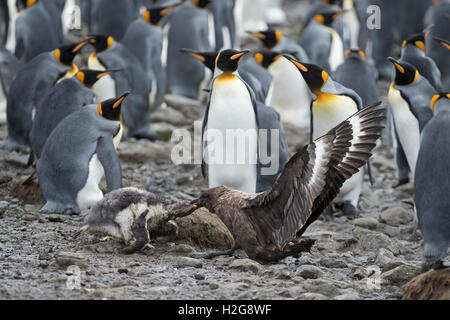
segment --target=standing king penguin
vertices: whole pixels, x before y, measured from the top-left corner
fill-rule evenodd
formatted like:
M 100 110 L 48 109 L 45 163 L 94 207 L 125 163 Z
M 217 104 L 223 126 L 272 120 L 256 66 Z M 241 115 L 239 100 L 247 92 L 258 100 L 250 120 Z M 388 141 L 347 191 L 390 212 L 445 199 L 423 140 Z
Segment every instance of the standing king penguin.
M 204 8 L 213 0 L 187 0 L 181 5 L 174 9 L 168 21 L 170 25 L 168 33 L 167 65 L 166 66 L 168 82 L 168 91 L 173 94 L 187 97 L 193 99 L 197 99 L 200 92 L 203 88 L 201 84 L 205 79 L 205 69 L 201 62 L 194 58 L 181 52 L 180 48 L 188 48 L 193 50 L 202 52 L 209 51 L 213 49 L 209 41 L 209 26 L 208 11 Z
M 166 74 L 161 59 L 163 47 L 163 34 L 162 29 L 159 25 L 160 20 L 179 4 L 174 5 L 147 9 L 142 13 L 142 17 L 135 20 L 128 28 L 121 42 L 130 51 L 136 56 L 142 65 L 150 83 L 152 83 L 152 88 L 149 100 L 150 105 L 153 110 L 160 106 L 163 102 L 166 89 Z
M 6 111 L 7 99 L 10 88 L 15 77 L 19 69 L 20 64 L 16 57 L 10 52 L 2 45 L 0 43 L 0 123 L 6 123 Z
M 404 152 L 409 168 L 414 176 L 420 144 L 420 133 L 432 116 L 429 106 L 429 102 L 436 92 L 433 86 L 423 77 L 422 77 L 417 69 L 409 63 L 397 61 L 393 58 L 389 58 L 395 68 L 395 78 L 390 87 L 388 95 L 389 104 L 393 115 L 394 125 L 401 147 Z M 397 161 L 398 165 L 398 172 L 399 184 L 403 184 L 409 181 L 408 175 L 409 173 L 405 166 L 401 165 L 401 161 Z M 400 157 L 401 150 L 396 150 L 396 157 Z
M 417 210 L 419 225 L 424 238 L 424 261 L 422 267 L 424 272 L 431 268 L 450 267 L 450 262 L 441 260 L 443 256 L 447 253 L 450 246 L 450 199 L 447 194 L 450 189 L 450 181 L 449 177 L 450 167 L 450 93 L 442 93 L 434 96 L 431 101 L 431 108 L 434 113 L 433 117 L 424 129 L 422 133 L 420 148 L 416 168 L 414 186 L 414 199 Z
M 296 127 L 304 128 L 308 128 L 310 124 L 310 107 L 312 99 L 311 93 L 303 77 L 298 72 L 293 64 L 279 52 L 271 51 L 261 51 L 254 54 L 255 59 L 260 65 L 266 68 L 272 76 L 272 80 L 266 102 L 266 104 L 276 109 L 279 113 L 283 122 L 289 123 Z
M 41 102 L 37 106 L 32 128 L 30 132 L 30 142 L 31 148 L 37 159 L 39 159 L 44 145 L 48 137 L 58 124 L 69 115 L 80 110 L 84 106 L 93 104 L 95 97 L 91 89 L 95 82 L 104 76 L 111 74 L 114 70 L 100 71 L 86 69 L 82 69 L 76 73 L 75 77 L 65 79 L 51 88 Z
M 331 7 L 334 10 L 323 11 L 314 15 L 312 20 L 302 32 L 300 36 L 299 43 L 305 50 L 311 62 L 312 63 L 317 65 L 329 72 L 334 72 L 340 64 L 342 64 L 344 60 L 344 49 L 342 40 L 337 31 L 332 28 L 331 25 L 334 21 L 342 15 L 342 11 Z
M 122 182 L 120 162 L 116 150 L 122 136 L 123 130 L 121 122 L 121 105 L 128 93 L 126 93 L 120 97 L 107 100 L 97 105 L 88 105 L 81 110 L 70 115 L 60 122 L 47 139 L 40 158 L 37 163 L 37 172 L 42 195 L 46 202 L 40 212 L 45 213 L 71 213 L 78 214 L 103 198 L 103 194 L 99 187 L 100 180 L 105 174 L 108 192 L 121 188 Z
M 207 168 L 209 187 L 225 185 L 244 192 L 260 192 L 262 187 L 258 185 L 259 166 L 258 151 L 258 125 L 257 106 L 253 92 L 239 76 L 237 72 L 239 59 L 249 51 L 224 50 L 217 55 L 216 62 L 215 78 L 212 82 L 208 105 L 204 117 L 202 130 L 203 144 L 203 154 L 202 171 L 205 177 Z M 241 147 L 238 151 L 237 145 Z M 233 136 L 229 137 L 231 132 Z
M 360 97 L 351 89 L 345 87 L 332 79 L 326 71 L 316 65 L 310 64 L 302 64 L 289 57 L 286 57 L 296 66 L 308 85 L 311 91 L 316 97 L 311 104 L 311 141 L 312 141 L 323 135 L 332 128 L 352 115 L 362 109 L 362 102 Z M 364 170 L 360 169 L 355 175 L 344 183 L 339 194 L 336 198 L 336 202 L 343 203 L 342 211 L 345 216 L 354 216 L 358 214 L 356 209 L 362 188 L 364 177 Z
M 7 101 L 7 113 L 8 135 L 7 139 L 3 147 L 7 150 L 17 150 L 22 149 L 29 145 L 29 133 L 31 129 L 33 118 L 33 114 L 37 105 L 44 96 L 48 89 L 52 87 L 58 80 L 67 77 L 73 76 L 78 70 L 77 66 L 72 63 L 75 56 L 79 51 L 87 42 L 87 39 L 79 43 L 61 46 L 53 51 L 40 54 L 31 61 L 20 68 L 11 86 Z
M 121 72 L 105 76 L 93 86 L 93 90 L 99 100 L 102 101 L 114 97 L 117 92 L 131 91 L 130 95 L 125 101 L 122 109 L 123 121 L 125 126 L 128 130 L 128 135 L 140 139 L 158 140 L 158 136 L 150 127 L 150 114 L 148 106 L 148 100 L 151 89 L 151 84 L 137 57 L 128 50 L 126 46 L 119 42 L 115 41 L 113 37 L 104 35 L 96 35 L 89 38 L 89 43 L 95 47 L 95 51 L 90 56 L 88 62 L 89 69 L 96 70 L 118 69 Z

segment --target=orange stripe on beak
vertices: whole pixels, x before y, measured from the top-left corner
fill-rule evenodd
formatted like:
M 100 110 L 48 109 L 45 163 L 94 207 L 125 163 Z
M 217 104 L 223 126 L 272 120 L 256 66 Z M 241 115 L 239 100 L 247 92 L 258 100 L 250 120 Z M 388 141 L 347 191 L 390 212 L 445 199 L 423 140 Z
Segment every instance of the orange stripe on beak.
M 122 103 L 125 98 L 126 97 L 121 97 L 120 99 L 116 101 L 113 105 L 113 109 L 115 109 Z
M 81 48 L 87 44 L 87 41 L 84 41 L 82 42 L 75 47 L 72 51 L 72 53 L 74 53 L 78 52 Z
M 240 58 L 241 57 L 245 54 L 246 54 L 246 52 L 243 52 L 236 54 L 230 57 L 230 60 L 235 60 Z
M 292 64 L 293 62 L 295 66 L 296 64 L 297 68 L 298 68 L 302 71 L 304 72 L 308 72 L 308 68 L 305 67 L 305 66 L 298 62 L 294 60 L 291 60 Z
M 405 73 L 405 69 L 399 64 L 397 62 L 393 62 L 394 65 L 399 72 L 403 74 Z
M 207 60 L 202 56 L 193 52 L 186 52 L 195 58 L 203 62 L 204 62 Z
M 112 73 L 113 72 L 103 72 L 105 73 L 101 73 L 96 76 L 96 79 L 99 79 L 103 77 Z

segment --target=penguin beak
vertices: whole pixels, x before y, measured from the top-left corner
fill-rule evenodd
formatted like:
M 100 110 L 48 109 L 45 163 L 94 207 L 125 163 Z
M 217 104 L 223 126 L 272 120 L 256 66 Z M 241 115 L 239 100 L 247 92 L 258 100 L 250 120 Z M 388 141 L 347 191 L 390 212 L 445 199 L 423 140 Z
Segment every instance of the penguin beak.
M 244 50 L 236 54 L 235 54 L 229 58 L 231 59 L 229 60 L 234 60 L 232 61 L 239 59 L 244 55 L 250 52 L 250 50 Z
M 425 28 L 423 32 L 424 34 L 424 38 L 427 39 L 427 38 L 431 32 L 435 25 L 433 24 L 430 25 L 426 28 Z
M 401 66 L 401 64 L 393 58 L 392 57 L 388 57 L 388 59 L 395 67 L 400 73 L 404 74 L 405 72 L 405 70 L 403 66 Z
M 262 40 L 265 40 L 266 38 L 266 36 L 260 32 L 245 31 L 247 32 L 245 33 L 247 33 Z
M 183 48 L 182 48 L 178 51 L 185 53 L 186 53 L 199 60 L 202 62 L 206 62 L 206 58 L 201 55 L 191 50 Z
M 308 72 L 308 68 L 306 67 L 302 64 L 291 57 L 285 54 L 283 54 L 283 56 L 296 66 L 301 72 Z
M 121 96 L 119 97 L 113 105 L 113 109 L 115 109 L 121 105 L 124 100 L 130 93 L 131 92 L 126 92 Z
M 112 69 L 108 70 L 104 71 L 106 72 L 100 73 L 95 77 L 98 79 L 102 78 L 103 77 L 113 73 L 119 72 L 122 70 L 118 69 Z
M 72 53 L 76 53 L 83 47 L 88 43 L 89 39 L 86 39 L 82 41 L 77 45 L 76 45 L 72 51 Z

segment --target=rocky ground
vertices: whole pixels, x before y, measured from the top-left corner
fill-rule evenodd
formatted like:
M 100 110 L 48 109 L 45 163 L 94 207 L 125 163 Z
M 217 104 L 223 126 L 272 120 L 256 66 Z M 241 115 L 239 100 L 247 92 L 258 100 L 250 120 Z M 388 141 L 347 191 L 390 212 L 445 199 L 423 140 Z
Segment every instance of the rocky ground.
M 179 222 L 178 236 L 160 237 L 153 241 L 155 248 L 127 257 L 116 252 L 124 246 L 114 238 L 106 240 L 95 234 L 84 234 L 74 240 L 73 235 L 79 228 L 83 218 L 79 216 L 49 215 L 38 214 L 40 203 L 24 203 L 13 190 L 18 180 L 32 173 L 33 169 L 26 167 L 27 154 L 0 152 L 0 298 L 9 299 L 201 299 L 395 299 L 402 297 L 404 284 L 419 273 L 423 242 L 419 233 L 412 236 L 413 216 L 412 183 L 395 190 L 391 187 L 395 182 L 394 160 L 386 157 L 385 147 L 379 146 L 372 161 L 374 181 L 374 188 L 366 183 L 360 201 L 360 217 L 350 220 L 345 217 L 321 218 L 308 229 L 305 235 L 318 240 L 311 251 L 298 258 L 288 258 L 274 265 L 262 265 L 247 259 L 237 259 L 233 257 L 220 257 L 209 260 L 191 258 L 199 251 L 228 246 L 233 242 L 221 224 L 208 218 L 209 214 L 203 213 L 208 221 L 195 236 L 187 229 L 190 223 L 200 223 L 203 218 L 198 216 L 187 222 Z M 154 143 L 129 139 L 120 143 L 119 150 L 123 170 L 124 184 L 139 187 L 177 200 L 194 198 L 207 186 L 201 175 L 199 165 L 174 165 L 170 158 L 174 142 L 162 141 Z M 156 128 L 162 136 L 169 137 L 173 128 L 185 128 L 193 131 L 192 120 L 198 119 L 202 107 L 193 103 L 188 108 L 186 103 L 169 97 L 169 107 L 157 111 L 154 118 Z M 300 132 L 287 129 L 289 141 L 301 141 Z M 0 144 L 5 140 L 6 128 L 3 124 L 0 128 Z M 218 235 L 205 241 L 205 233 Z M 28 202 L 33 198 L 28 194 Z
M 423 243 L 420 233 L 412 234 L 413 220 L 412 183 L 397 189 L 391 188 L 395 183 L 395 168 L 393 159 L 387 156 L 384 146 L 379 146 L 372 160 L 374 184 L 372 189 L 367 180 L 360 201 L 360 216 L 354 220 L 345 217 L 321 218 L 309 227 L 305 235 L 317 240 L 311 252 L 303 254 L 300 258 L 287 258 L 277 264 L 263 265 L 250 260 L 231 257 L 220 257 L 209 260 L 192 258 L 198 252 L 231 245 L 232 240 L 223 225 L 206 212 L 199 213 L 188 220 L 178 222 L 178 236 L 173 234 L 153 240 L 154 249 L 127 256 L 117 253 L 123 246 L 118 240 L 105 238 L 95 234 L 84 234 L 74 240 L 73 235 L 82 223 L 82 216 L 49 215 L 39 214 L 40 200 L 34 193 L 18 195 L 14 190 L 18 181 L 32 173 L 33 169 L 25 166 L 27 153 L 10 153 L 0 150 L 0 299 L 338 299 L 398 299 L 402 296 L 405 284 L 420 272 Z M 154 143 L 129 139 L 120 144 L 119 149 L 125 186 L 130 185 L 164 195 L 174 200 L 191 199 L 199 195 L 207 186 L 198 164 L 176 165 L 170 160 L 174 142 L 162 141 Z M 193 121 L 201 118 L 203 110 L 201 105 L 168 97 L 168 108 L 158 110 L 153 115 L 154 128 L 168 141 L 174 128 L 186 128 L 192 133 L 200 124 L 193 126 Z M 291 25 L 299 22 L 305 7 L 287 0 L 288 21 Z M 306 139 L 305 134 L 286 127 L 289 144 L 293 150 Z M 0 128 L 0 145 L 5 141 L 6 128 L 4 124 Z M 386 94 L 387 83 L 381 83 L 382 95 Z M 295 30 L 285 28 L 288 34 L 295 34 Z

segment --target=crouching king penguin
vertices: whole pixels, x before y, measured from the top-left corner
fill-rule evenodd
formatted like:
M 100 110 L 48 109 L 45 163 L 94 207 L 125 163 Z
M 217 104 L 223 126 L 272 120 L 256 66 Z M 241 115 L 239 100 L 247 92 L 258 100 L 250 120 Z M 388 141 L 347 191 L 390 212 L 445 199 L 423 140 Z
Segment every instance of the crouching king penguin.
M 237 71 L 239 59 L 249 51 L 223 50 L 217 56 L 215 62 L 215 72 L 216 76 L 212 82 L 208 105 L 204 117 L 202 131 L 203 145 L 203 153 L 202 172 L 206 177 L 206 168 L 210 187 L 225 185 L 244 192 L 260 192 L 270 187 L 284 167 L 288 159 L 280 160 L 279 155 L 285 146 L 275 146 L 280 140 L 272 141 L 270 160 L 272 164 L 270 168 L 261 168 L 261 160 L 259 152 L 259 141 L 263 143 L 267 139 L 259 139 L 259 129 L 271 129 L 276 127 L 270 127 L 273 123 L 267 115 L 262 118 L 267 118 L 266 124 L 259 123 L 258 110 L 258 104 L 250 87 L 242 80 Z M 272 184 L 266 181 L 269 175 L 272 179 Z
M 120 162 L 116 150 L 122 136 L 123 128 L 121 121 L 121 104 L 129 92 L 117 98 L 109 99 L 97 105 L 88 105 L 81 110 L 70 115 L 60 122 L 47 139 L 37 164 L 38 179 L 42 195 L 46 202 L 40 212 L 45 213 L 69 213 L 78 214 L 103 198 L 103 194 L 99 187 L 100 180 L 105 174 L 108 192 L 121 188 L 122 182 Z
M 352 115 L 362 109 L 362 105 L 361 98 L 351 89 L 345 87 L 332 79 L 326 71 L 316 65 L 310 64 L 303 64 L 287 56 L 286 56 L 299 70 L 309 87 L 311 91 L 316 97 L 311 104 L 311 141 L 323 135 L 332 128 Z M 356 209 L 361 191 L 364 178 L 364 170 L 360 169 L 355 175 L 344 183 L 335 202 L 343 203 L 343 214 L 347 216 L 353 216 L 357 215 Z
M 450 262 L 441 260 L 443 256 L 447 253 L 450 246 L 450 199 L 447 192 L 450 188 L 450 182 L 448 174 L 450 171 L 450 93 L 443 93 L 434 95 L 430 105 L 434 115 L 423 130 L 421 140 L 415 175 L 414 194 L 414 199 L 417 211 L 419 225 L 424 238 L 424 261 L 422 267 L 424 272 L 431 268 L 435 268 L 450 267 Z

